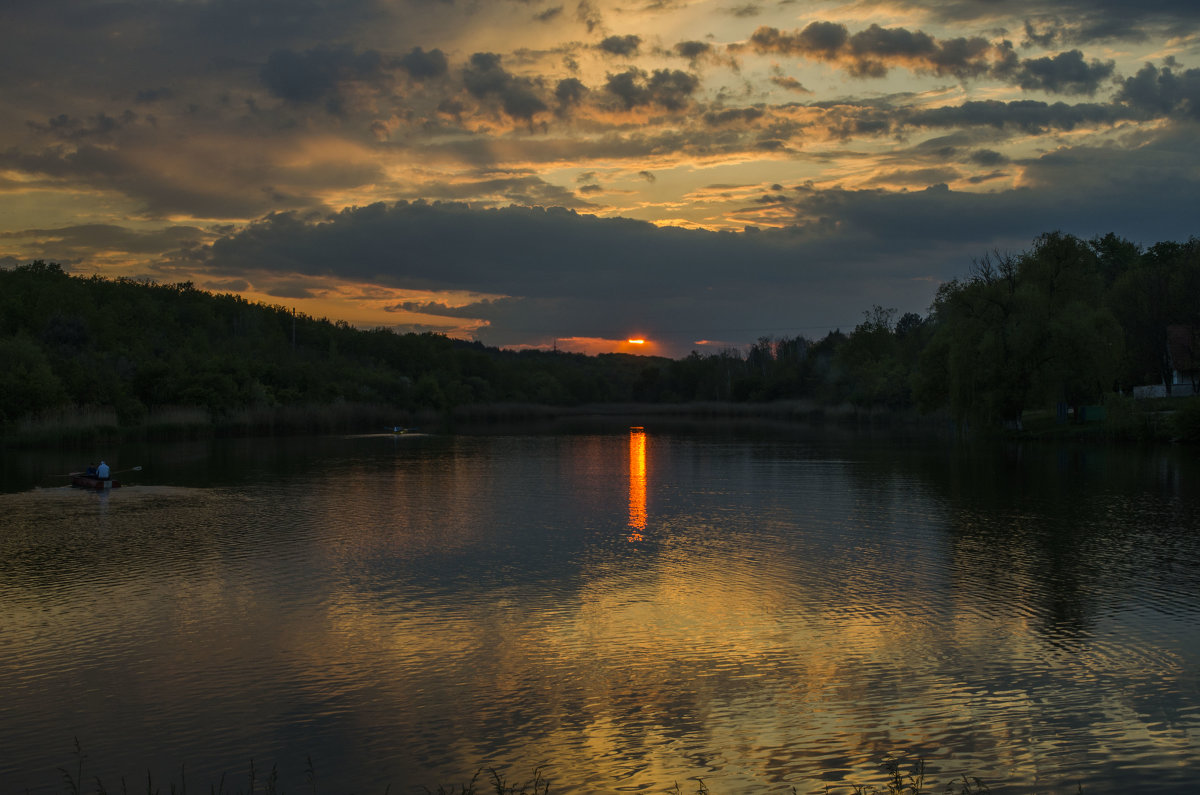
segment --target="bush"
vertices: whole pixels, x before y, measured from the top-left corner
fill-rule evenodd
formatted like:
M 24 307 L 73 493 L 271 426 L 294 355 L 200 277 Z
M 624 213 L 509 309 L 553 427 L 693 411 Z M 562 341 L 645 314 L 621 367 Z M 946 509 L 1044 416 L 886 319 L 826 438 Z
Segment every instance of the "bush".
M 1200 398 L 1188 398 L 1180 401 L 1183 405 L 1178 408 L 1174 415 L 1174 427 L 1176 439 L 1184 442 L 1200 443 Z

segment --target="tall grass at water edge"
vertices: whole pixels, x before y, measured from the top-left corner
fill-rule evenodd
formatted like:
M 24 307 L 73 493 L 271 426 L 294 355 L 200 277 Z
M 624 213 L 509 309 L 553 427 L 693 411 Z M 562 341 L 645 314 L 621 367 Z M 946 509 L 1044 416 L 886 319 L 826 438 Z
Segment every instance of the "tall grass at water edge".
M 65 444 L 123 439 L 150 439 L 163 440 L 212 436 L 286 435 L 308 434 L 381 432 L 395 425 L 411 426 L 419 422 L 437 422 L 437 414 L 419 415 L 390 405 L 351 403 L 334 404 L 247 408 L 215 413 L 204 407 L 188 406 L 161 406 L 145 412 L 134 421 L 122 421 L 115 409 L 99 407 L 69 407 L 46 411 L 0 427 L 0 441 L 15 446 L 34 446 L 56 443 Z

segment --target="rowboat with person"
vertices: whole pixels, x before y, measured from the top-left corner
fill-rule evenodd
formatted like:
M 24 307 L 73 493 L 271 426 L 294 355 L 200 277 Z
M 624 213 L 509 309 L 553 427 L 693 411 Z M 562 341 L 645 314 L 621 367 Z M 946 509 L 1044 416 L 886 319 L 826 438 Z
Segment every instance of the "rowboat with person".
M 121 487 L 122 483 L 114 478 L 113 475 L 133 471 L 141 471 L 141 465 L 114 473 L 103 459 L 99 465 L 89 465 L 85 471 L 69 473 L 73 487 L 97 490 L 102 490 Z

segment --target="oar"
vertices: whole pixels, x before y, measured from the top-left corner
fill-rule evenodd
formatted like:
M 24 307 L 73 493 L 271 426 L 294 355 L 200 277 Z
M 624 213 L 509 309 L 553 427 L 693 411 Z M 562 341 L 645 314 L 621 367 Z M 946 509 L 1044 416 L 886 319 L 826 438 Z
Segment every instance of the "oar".
M 142 471 L 143 467 L 141 466 L 137 466 L 132 468 L 122 470 L 114 472 L 110 472 L 110 477 L 127 472 L 136 471 Z M 85 475 L 86 473 L 82 471 L 77 472 L 73 472 L 65 474 L 56 474 L 47 477 L 72 477 Z

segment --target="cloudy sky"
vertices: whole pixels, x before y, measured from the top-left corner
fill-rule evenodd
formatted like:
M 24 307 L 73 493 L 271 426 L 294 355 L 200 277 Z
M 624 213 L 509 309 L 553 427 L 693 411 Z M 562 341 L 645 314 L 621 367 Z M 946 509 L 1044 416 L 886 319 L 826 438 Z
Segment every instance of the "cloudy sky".
M 77 0 L 0 3 L 0 266 L 50 258 L 77 272 L 184 282 L 362 325 L 441 331 L 498 345 L 629 351 L 629 336 L 651 341 L 638 350 L 673 355 L 854 326 L 872 304 L 925 313 L 939 282 L 962 274 L 985 252 L 1026 250 L 1037 234 L 1057 229 L 1087 237 L 1111 231 L 1143 244 L 1200 234 L 1200 2 L 1190 0 Z

